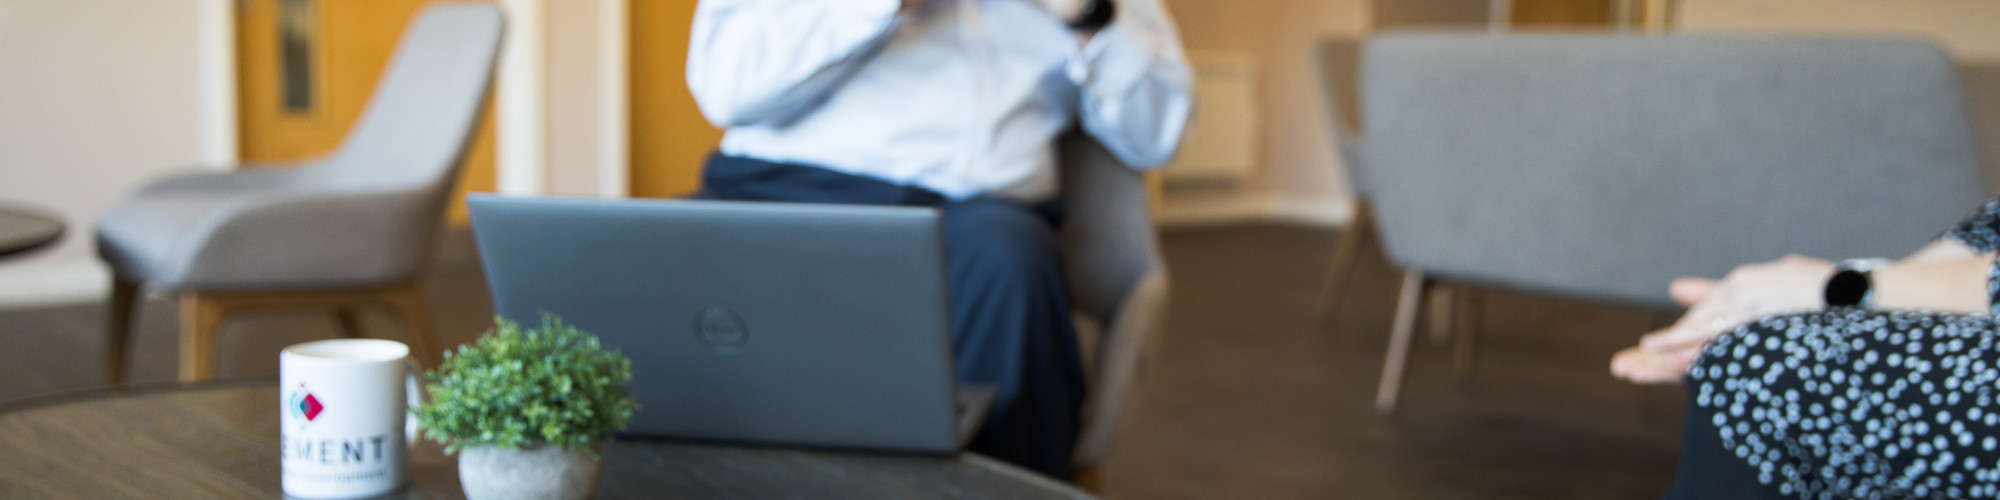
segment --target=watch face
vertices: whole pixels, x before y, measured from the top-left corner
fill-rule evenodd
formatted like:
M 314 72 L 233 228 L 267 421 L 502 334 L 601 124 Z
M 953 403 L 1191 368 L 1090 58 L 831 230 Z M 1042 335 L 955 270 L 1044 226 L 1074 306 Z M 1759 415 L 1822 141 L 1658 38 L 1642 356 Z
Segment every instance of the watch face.
M 1824 302 L 1830 306 L 1851 306 L 1860 304 L 1870 288 L 1869 278 L 1863 273 L 1852 270 L 1842 270 L 1835 273 L 1828 281 L 1824 291 Z

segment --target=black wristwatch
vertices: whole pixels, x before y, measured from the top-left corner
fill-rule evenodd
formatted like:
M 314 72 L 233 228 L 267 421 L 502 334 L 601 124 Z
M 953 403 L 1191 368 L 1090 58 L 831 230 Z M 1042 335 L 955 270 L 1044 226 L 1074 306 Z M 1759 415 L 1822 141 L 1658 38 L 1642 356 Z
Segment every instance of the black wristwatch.
M 1069 27 L 1074 31 L 1093 31 L 1101 29 L 1111 23 L 1116 15 L 1116 5 L 1110 0 L 1092 0 L 1077 18 L 1069 22 Z
M 1837 264 L 1834 274 L 1828 280 L 1823 291 L 1823 300 L 1827 306 L 1854 306 L 1866 308 L 1873 304 L 1873 297 L 1871 271 L 1889 261 L 1878 257 L 1866 259 L 1846 259 Z

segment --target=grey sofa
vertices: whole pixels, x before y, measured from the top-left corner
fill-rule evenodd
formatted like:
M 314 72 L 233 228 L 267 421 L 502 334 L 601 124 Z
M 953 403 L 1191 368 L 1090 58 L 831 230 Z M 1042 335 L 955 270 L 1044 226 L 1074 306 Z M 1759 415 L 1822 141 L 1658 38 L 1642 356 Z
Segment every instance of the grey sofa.
M 1938 48 L 1917 40 L 1828 37 L 1649 36 L 1429 32 L 1392 34 L 1372 40 L 1363 55 L 1362 113 L 1367 134 L 1359 162 L 1388 256 L 1408 271 L 1377 399 L 1378 410 L 1394 410 L 1420 289 L 1426 277 L 1600 301 L 1671 308 L 1665 283 L 1679 275 L 1719 276 L 1736 265 L 1796 253 L 1828 257 L 1901 256 L 1921 246 L 1986 198 L 1975 146 L 1952 65 Z

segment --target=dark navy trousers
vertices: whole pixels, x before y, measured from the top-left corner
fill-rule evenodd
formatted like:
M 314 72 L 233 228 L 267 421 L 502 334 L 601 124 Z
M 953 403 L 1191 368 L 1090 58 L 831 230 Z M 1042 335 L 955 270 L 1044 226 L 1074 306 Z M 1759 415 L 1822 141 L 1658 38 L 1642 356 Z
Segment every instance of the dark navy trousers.
M 701 197 L 710 199 L 933 206 L 940 210 L 944 235 L 957 376 L 962 381 L 994 385 L 999 389 L 991 412 L 969 449 L 1067 480 L 1072 476 L 1071 456 L 1080 423 L 1084 381 L 1071 314 L 1071 304 L 1061 269 L 1055 229 L 1062 216 L 1059 202 L 1033 206 L 1000 200 L 950 201 L 935 192 L 810 166 L 787 164 L 716 154 L 705 164 Z

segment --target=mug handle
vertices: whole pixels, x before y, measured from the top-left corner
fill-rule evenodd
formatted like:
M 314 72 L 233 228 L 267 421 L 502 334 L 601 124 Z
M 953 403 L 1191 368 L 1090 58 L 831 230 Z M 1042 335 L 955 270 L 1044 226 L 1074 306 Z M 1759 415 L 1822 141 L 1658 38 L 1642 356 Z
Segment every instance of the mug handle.
M 413 357 L 405 357 L 403 361 L 406 369 L 406 395 L 407 405 L 412 409 L 421 408 L 428 400 L 428 396 L 424 393 L 421 378 L 423 373 L 422 368 Z M 414 450 L 418 442 L 419 430 L 419 422 L 415 415 L 406 410 L 405 415 L 405 442 L 408 449 Z

